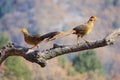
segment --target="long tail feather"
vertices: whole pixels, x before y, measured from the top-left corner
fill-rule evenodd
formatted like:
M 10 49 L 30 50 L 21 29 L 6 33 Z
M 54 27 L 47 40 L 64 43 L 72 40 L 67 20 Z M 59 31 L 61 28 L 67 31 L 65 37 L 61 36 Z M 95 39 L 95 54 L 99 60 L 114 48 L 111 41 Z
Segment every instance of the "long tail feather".
M 59 34 L 61 33 L 57 31 L 53 32 L 52 32 L 45 34 L 41 36 L 40 37 L 39 39 L 41 40 L 50 39 Z
M 69 30 L 71 31 L 64 32 L 60 32 L 60 33 L 56 35 L 51 38 L 48 38 L 47 41 L 50 41 L 60 38 L 67 36 L 76 32 L 75 30 Z

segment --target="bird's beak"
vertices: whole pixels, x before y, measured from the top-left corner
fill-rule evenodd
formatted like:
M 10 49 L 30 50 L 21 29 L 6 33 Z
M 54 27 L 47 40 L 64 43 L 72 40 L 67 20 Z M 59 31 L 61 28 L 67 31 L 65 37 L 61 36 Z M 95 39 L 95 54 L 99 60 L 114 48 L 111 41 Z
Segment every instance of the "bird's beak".
M 97 16 L 95 19 L 96 20 L 98 20 Z
M 97 19 L 96 15 L 94 18 L 95 22 Z

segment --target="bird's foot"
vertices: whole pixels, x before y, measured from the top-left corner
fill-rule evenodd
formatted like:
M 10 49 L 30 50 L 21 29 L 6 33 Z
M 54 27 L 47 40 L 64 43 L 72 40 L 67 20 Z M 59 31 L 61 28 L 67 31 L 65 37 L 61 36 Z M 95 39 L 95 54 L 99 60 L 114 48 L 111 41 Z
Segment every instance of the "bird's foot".
M 93 41 L 87 40 L 84 41 L 87 43 L 89 43 Z
M 77 44 L 77 45 L 82 44 L 82 43 L 78 41 Z
M 29 49 L 33 49 L 35 47 L 30 47 L 32 48 L 27 48 Z
M 38 45 L 36 46 L 34 46 L 30 48 L 27 49 L 34 49 L 36 47 L 38 50 L 39 46 Z
M 37 46 L 37 50 L 39 48 L 38 44 Z

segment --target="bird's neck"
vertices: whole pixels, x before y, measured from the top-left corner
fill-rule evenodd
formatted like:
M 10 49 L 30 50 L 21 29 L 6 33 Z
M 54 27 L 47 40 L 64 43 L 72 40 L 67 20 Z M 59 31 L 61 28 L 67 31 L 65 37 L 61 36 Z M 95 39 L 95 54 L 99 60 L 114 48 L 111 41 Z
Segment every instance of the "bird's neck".
M 94 21 L 88 21 L 86 24 L 91 27 L 95 26 L 94 25 Z
M 24 35 L 29 35 L 29 33 L 27 32 L 23 32 Z

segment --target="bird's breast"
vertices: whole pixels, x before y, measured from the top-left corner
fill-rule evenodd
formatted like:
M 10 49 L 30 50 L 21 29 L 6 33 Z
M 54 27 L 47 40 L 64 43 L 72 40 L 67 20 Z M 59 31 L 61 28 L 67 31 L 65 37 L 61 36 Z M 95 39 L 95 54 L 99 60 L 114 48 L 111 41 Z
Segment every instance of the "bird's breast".
M 38 38 L 29 36 L 25 36 L 25 38 L 24 38 L 26 43 L 32 45 L 36 45 L 40 43 L 40 40 Z
M 86 34 L 89 34 L 92 30 L 94 26 L 93 24 L 90 24 L 86 27 L 88 27 Z
M 86 33 L 87 34 L 89 34 L 92 30 L 92 28 L 89 28 Z

